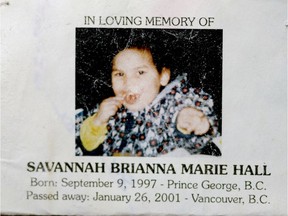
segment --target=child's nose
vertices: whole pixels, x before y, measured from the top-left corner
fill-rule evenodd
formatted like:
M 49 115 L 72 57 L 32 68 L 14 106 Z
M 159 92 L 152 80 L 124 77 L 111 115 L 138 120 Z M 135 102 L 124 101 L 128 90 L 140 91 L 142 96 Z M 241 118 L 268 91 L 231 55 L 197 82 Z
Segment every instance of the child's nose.
M 136 87 L 139 83 L 137 79 L 133 77 L 129 77 L 131 78 L 127 78 L 125 84 L 127 91 L 131 91 L 136 88 Z

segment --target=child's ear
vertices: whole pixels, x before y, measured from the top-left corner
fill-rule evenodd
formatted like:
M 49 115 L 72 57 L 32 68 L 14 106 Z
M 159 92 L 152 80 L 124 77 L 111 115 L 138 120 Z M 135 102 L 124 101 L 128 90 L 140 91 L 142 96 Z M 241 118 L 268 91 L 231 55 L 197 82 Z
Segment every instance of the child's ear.
M 166 86 L 168 83 L 170 79 L 170 69 L 165 67 L 164 67 L 161 72 L 160 78 L 160 82 L 161 86 Z

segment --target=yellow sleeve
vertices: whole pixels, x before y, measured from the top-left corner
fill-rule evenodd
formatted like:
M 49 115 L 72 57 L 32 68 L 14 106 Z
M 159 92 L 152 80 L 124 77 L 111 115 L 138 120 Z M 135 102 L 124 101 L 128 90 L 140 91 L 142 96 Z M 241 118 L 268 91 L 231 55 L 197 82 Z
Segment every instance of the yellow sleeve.
M 100 144 L 104 142 L 105 138 L 106 140 L 107 129 L 106 125 L 95 126 L 93 123 L 93 119 L 95 115 L 88 117 L 83 123 L 80 130 L 80 138 L 82 143 L 84 147 L 87 151 L 91 151 L 97 148 Z

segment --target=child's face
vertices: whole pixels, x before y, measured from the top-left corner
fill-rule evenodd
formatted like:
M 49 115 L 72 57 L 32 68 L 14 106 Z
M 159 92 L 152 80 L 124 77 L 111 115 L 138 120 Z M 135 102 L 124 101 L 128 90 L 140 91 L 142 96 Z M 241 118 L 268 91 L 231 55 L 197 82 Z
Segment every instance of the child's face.
M 116 96 L 124 97 L 123 104 L 126 108 L 132 111 L 137 111 L 141 110 L 151 103 L 158 94 L 160 90 L 160 85 L 164 86 L 168 83 L 170 76 L 170 71 L 166 68 L 162 70 L 161 75 L 157 70 L 155 65 L 154 65 L 151 53 L 147 50 L 142 50 L 135 48 L 129 48 L 131 49 L 126 49 L 120 52 L 114 57 L 112 71 L 112 87 Z

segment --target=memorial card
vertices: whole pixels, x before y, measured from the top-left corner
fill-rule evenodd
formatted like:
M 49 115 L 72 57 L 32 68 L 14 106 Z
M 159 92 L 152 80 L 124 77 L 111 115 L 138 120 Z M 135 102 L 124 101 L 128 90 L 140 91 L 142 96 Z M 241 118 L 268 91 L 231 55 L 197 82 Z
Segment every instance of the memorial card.
M 287 215 L 287 2 L 283 0 L 268 1 L 229 0 L 139 1 L 93 0 L 83 1 L 8 1 L 1 1 L 1 198 L 1 214 L 7 215 L 163 215 Z

